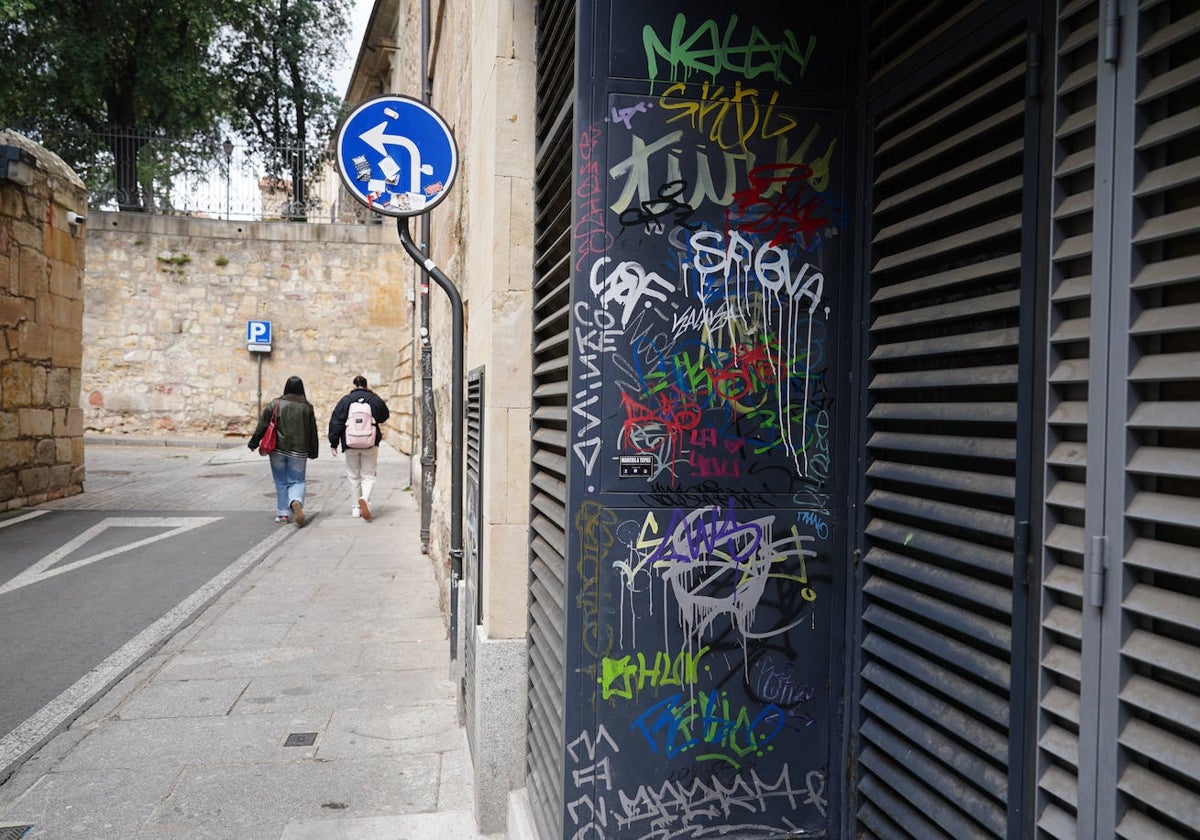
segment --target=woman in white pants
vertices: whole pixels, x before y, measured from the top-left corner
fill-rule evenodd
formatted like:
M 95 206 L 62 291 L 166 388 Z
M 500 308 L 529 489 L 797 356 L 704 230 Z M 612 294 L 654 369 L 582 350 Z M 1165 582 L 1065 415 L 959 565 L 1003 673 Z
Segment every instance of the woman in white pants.
M 384 400 L 368 388 L 366 377 L 359 375 L 353 378 L 354 388 L 339 400 L 330 417 L 328 439 L 335 455 L 340 445 L 344 453 L 348 480 L 351 487 L 353 504 L 351 515 L 370 522 L 372 516 L 369 501 L 377 477 L 378 445 L 383 436 L 379 426 L 389 418 L 390 412 Z

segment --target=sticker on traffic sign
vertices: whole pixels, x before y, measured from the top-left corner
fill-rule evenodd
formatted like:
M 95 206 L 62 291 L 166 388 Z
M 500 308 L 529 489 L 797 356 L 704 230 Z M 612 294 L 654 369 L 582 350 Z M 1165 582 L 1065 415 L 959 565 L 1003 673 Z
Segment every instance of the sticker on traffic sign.
M 413 216 L 429 211 L 447 196 L 457 171 L 457 151 L 453 135 L 442 117 L 419 100 L 397 95 L 385 95 L 364 102 L 348 115 L 339 129 L 337 140 L 337 161 L 341 178 L 351 195 L 374 211 L 391 216 Z

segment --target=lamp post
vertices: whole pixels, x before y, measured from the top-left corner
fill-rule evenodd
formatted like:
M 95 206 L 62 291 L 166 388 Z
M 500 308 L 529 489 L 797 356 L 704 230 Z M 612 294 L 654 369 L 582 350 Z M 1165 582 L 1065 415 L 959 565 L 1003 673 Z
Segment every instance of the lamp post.
M 225 153 L 226 159 L 226 220 L 230 219 L 230 197 L 231 175 L 231 159 L 234 147 L 230 139 L 226 138 L 223 145 L 223 149 Z

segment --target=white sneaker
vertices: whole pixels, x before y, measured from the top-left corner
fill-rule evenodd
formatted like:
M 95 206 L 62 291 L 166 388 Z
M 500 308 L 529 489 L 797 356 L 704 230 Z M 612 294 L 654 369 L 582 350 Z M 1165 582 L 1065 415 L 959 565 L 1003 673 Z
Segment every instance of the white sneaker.
M 358 518 L 362 516 L 359 508 L 357 504 L 352 508 L 351 516 L 354 518 Z

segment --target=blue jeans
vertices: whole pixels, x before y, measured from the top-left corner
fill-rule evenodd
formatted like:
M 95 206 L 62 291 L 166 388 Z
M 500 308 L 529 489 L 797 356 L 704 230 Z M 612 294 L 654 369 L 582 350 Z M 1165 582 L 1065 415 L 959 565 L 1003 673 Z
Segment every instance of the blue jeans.
M 306 474 L 307 458 L 287 455 L 276 450 L 268 455 L 276 490 L 278 515 L 290 515 L 290 503 L 297 500 L 303 505 L 306 487 Z

